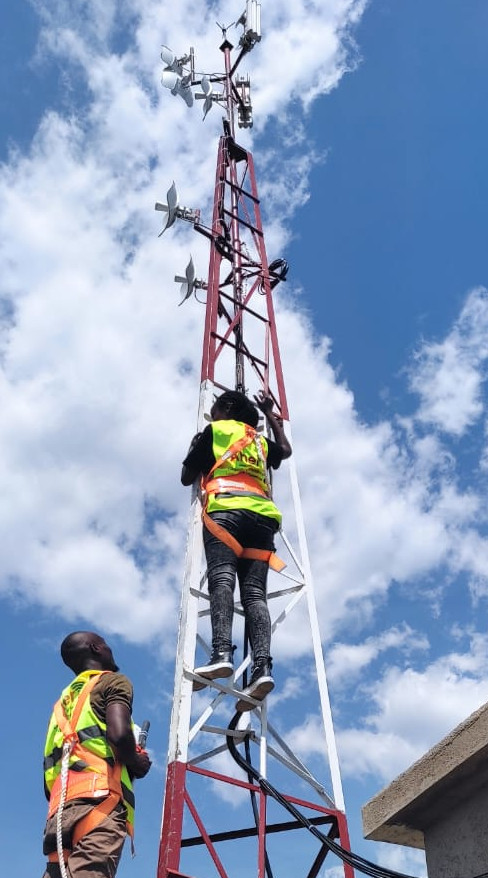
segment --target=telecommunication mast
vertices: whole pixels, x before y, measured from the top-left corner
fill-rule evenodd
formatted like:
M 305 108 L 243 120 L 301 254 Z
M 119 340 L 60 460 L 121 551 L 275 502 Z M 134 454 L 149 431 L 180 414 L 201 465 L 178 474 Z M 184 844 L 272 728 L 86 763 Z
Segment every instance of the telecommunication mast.
M 277 660 L 276 692 L 244 714 L 235 714 L 235 703 L 246 683 L 250 661 L 240 602 L 235 603 L 234 640 L 241 636 L 234 678 L 213 681 L 202 691 L 192 692 L 197 651 L 203 662 L 210 654 L 208 596 L 202 546 L 201 508 L 196 484 L 193 488 L 184 571 L 166 780 L 157 878 L 186 875 L 196 878 L 251 876 L 271 878 L 273 851 L 293 867 L 293 873 L 316 878 L 330 849 L 323 839 L 336 839 L 349 850 L 348 831 L 295 460 L 284 461 L 276 479 L 284 520 L 276 541 L 277 552 L 288 566 L 280 573 L 269 571 L 268 598 L 273 630 L 272 650 L 276 653 L 298 625 L 310 660 L 307 706 L 314 689 L 323 754 L 319 768 L 309 769 L 286 734 L 291 730 L 290 710 L 283 708 L 286 654 Z M 192 258 L 179 281 L 184 299 L 206 299 L 197 430 L 203 429 L 215 395 L 229 388 L 247 392 L 251 397 L 260 390 L 270 393 L 290 439 L 290 422 L 273 303 L 276 287 L 286 279 L 287 263 L 279 257 L 268 263 L 253 156 L 236 138 L 236 128 L 252 128 L 252 109 L 249 77 L 237 73 L 242 61 L 261 39 L 260 3 L 247 0 L 245 11 L 234 27 L 222 28 L 223 73 L 196 75 L 194 50 L 180 58 L 164 45 L 162 83 L 191 106 L 195 98 L 203 101 L 203 117 L 216 105 L 224 110 L 223 129 L 218 146 L 211 226 L 202 223 L 200 211 L 181 206 L 174 182 L 168 191 L 166 203 L 156 202 L 156 209 L 165 213 L 164 233 L 177 220 L 189 221 L 209 242 L 210 254 L 207 280 L 197 280 Z M 305 695 L 296 694 L 292 702 L 296 726 L 305 718 Z M 294 809 L 306 815 L 312 835 L 301 826 Z M 226 33 L 231 28 L 239 34 L 235 49 Z M 345 864 L 345 878 L 353 877 L 352 866 Z M 282 802 L 269 792 L 278 787 Z

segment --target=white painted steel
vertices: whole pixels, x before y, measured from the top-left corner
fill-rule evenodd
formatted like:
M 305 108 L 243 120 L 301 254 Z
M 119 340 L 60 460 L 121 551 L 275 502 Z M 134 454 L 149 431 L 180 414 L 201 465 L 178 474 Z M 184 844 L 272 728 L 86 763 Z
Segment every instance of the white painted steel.
M 297 528 L 303 568 L 305 572 L 306 590 L 311 632 L 316 668 L 322 715 L 324 726 L 335 806 L 341 811 L 345 810 L 343 791 L 329 696 L 320 632 L 307 543 L 300 493 L 295 463 L 293 457 L 290 460 L 290 474 Z
M 193 669 L 194 665 L 198 615 L 198 599 L 193 593 L 199 589 L 203 541 L 201 521 L 201 508 L 196 485 L 192 490 L 192 499 L 189 524 L 180 612 L 173 701 L 169 736 L 168 759 L 169 764 L 175 761 L 186 762 L 188 751 L 188 731 L 190 723 L 192 691 L 192 681 L 184 676 L 184 668 Z M 200 393 L 198 421 L 199 431 L 203 423 L 203 418 L 209 393 L 207 382 L 203 382 Z
M 262 777 L 267 778 L 267 721 L 268 705 L 267 700 L 265 700 L 260 711 L 261 725 L 260 752 L 260 773 Z

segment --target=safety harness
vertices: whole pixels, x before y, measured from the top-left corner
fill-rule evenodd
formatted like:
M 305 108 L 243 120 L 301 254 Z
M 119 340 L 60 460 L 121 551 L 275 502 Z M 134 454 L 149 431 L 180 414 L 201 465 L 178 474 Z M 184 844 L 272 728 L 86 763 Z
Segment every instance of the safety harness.
M 93 806 L 89 813 L 75 824 L 72 835 L 72 848 L 74 848 L 81 838 L 101 824 L 123 798 L 121 782 L 122 765 L 116 762 L 113 766 L 106 760 L 83 747 L 76 730 L 77 724 L 84 706 L 92 690 L 105 671 L 91 677 L 86 683 L 78 696 L 71 719 L 67 717 L 61 698 L 54 706 L 54 716 L 58 727 L 63 736 L 63 746 L 61 770 L 55 780 L 50 794 L 48 818 L 57 812 L 56 828 L 57 850 L 48 855 L 48 861 L 59 863 L 63 878 L 66 874 L 65 865 L 72 851 L 62 848 L 62 813 L 66 801 L 81 798 L 104 798 L 98 804 Z M 78 760 L 77 766 L 82 766 L 81 770 L 69 769 L 69 761 L 72 756 Z M 133 826 L 127 822 L 127 832 L 133 838 Z
M 270 492 L 263 489 L 262 485 L 259 480 L 244 472 L 237 472 L 232 474 L 218 476 L 212 479 L 212 474 L 221 467 L 232 460 L 245 448 L 254 442 L 261 460 L 264 473 L 266 473 L 266 466 L 259 435 L 251 426 L 246 424 L 244 436 L 234 442 L 215 463 L 207 475 L 202 477 L 201 484 L 202 506 L 202 518 L 204 525 L 211 534 L 230 548 L 238 558 L 244 558 L 265 561 L 273 570 L 280 572 L 286 565 L 273 551 L 255 548 L 245 548 L 231 535 L 227 529 L 213 520 L 207 512 L 211 495 L 222 494 L 237 495 L 250 497 L 255 496 L 270 498 Z

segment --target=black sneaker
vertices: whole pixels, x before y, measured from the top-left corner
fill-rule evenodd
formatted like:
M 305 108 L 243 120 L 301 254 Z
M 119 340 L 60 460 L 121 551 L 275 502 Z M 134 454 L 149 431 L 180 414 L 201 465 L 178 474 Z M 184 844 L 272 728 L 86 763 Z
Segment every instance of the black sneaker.
M 206 665 L 194 668 L 194 673 L 211 680 L 215 678 L 226 678 L 232 676 L 234 671 L 233 660 L 233 649 L 229 650 L 214 650 L 209 661 Z M 195 680 L 193 682 L 193 691 L 197 691 L 201 689 L 205 688 L 206 684 Z
M 249 685 L 243 690 L 243 694 L 253 698 L 258 701 L 262 701 L 273 689 L 275 684 L 271 674 L 272 668 L 272 661 L 269 659 L 260 661 L 253 666 Z M 236 712 L 245 712 L 253 709 L 253 705 L 240 698 L 236 705 Z

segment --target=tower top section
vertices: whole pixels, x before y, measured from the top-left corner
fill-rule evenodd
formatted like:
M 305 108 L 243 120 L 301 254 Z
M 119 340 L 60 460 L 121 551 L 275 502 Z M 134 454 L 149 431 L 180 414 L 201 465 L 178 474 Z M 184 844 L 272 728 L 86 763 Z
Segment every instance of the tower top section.
M 221 74 L 204 74 L 196 72 L 195 53 L 192 46 L 186 55 L 178 57 L 168 46 L 162 45 L 161 57 L 164 67 L 161 79 L 162 85 L 170 90 L 173 95 L 181 97 L 188 107 L 193 107 L 194 100 L 203 101 L 203 119 L 217 102 L 226 111 L 226 118 L 233 136 L 235 127 L 235 118 L 239 128 L 251 128 L 253 124 L 250 81 L 249 76 L 238 75 L 237 71 L 243 59 L 261 39 L 261 3 L 256 0 L 246 0 L 246 9 L 237 21 L 227 26 L 217 24 L 222 31 L 223 41 L 220 47 L 225 59 L 225 72 Z M 234 46 L 228 37 L 228 31 L 235 27 L 242 27 L 242 31 L 238 44 L 236 58 L 232 57 Z

